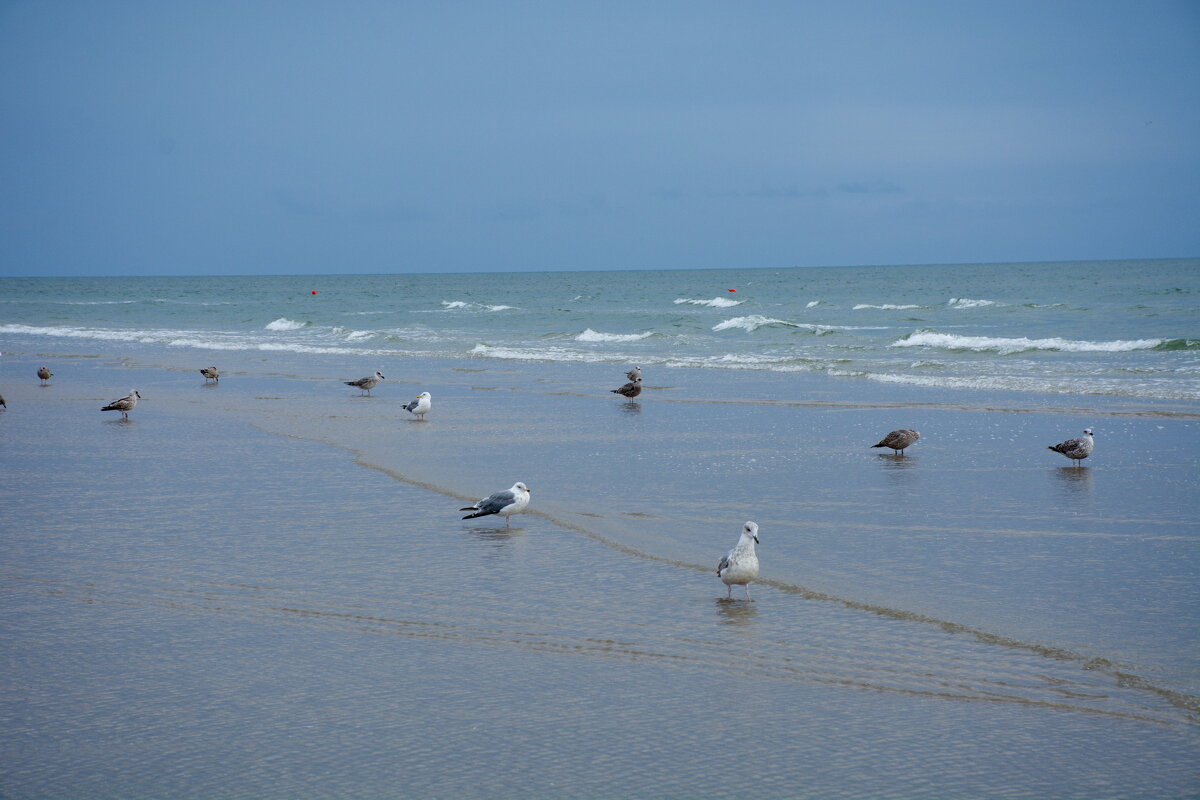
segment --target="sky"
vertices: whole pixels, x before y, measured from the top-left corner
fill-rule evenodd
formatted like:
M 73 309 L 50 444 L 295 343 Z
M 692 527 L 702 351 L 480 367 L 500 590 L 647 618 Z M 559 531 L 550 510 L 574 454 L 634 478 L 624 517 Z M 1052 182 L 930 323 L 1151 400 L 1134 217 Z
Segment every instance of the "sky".
M 1011 1 L 571 2 L 353 2 L 0 1 L 0 275 L 314 274 L 911 264 L 1189 257 L 1200 256 L 1200 2 Z

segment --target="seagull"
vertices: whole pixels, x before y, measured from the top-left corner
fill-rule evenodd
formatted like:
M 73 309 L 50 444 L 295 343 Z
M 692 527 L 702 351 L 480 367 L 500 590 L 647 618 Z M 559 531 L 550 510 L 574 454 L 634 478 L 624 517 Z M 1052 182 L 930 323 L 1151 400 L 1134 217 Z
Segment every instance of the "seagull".
M 627 377 L 630 381 L 637 381 L 641 379 L 641 373 L 640 366 L 634 366 L 633 369 L 626 373 Z
M 877 444 L 872 446 L 874 448 L 887 447 L 893 449 L 896 454 L 903 455 L 903 451 L 908 447 L 915 443 L 920 437 L 919 431 L 911 429 L 900 429 L 892 431 Z
M 380 380 L 385 380 L 384 376 L 377 370 L 373 376 L 368 376 L 355 381 L 345 381 L 346 385 L 354 386 L 366 391 L 367 394 L 370 394 L 370 390 L 374 388 Z
M 37 369 L 37 375 L 41 381 L 41 385 L 46 385 L 47 381 L 51 378 L 53 374 L 49 369 L 49 368 L 43 365 Z
M 759 563 L 754 546 L 759 542 L 758 525 L 752 521 L 747 521 L 743 528 L 738 542 L 717 565 L 717 574 L 728 587 L 727 599 L 731 599 L 732 585 L 739 584 L 744 586 L 747 601 L 751 601 L 748 585 L 758 576 Z
M 140 397 L 139 392 L 135 389 L 130 391 L 130 394 L 120 399 L 114 401 L 101 409 L 103 411 L 115 410 L 121 412 L 124 420 L 128 420 L 128 412 L 134 409 Z
M 404 407 L 406 410 L 415 414 L 422 420 L 424 420 L 424 414 L 430 410 L 431 406 L 431 396 L 429 392 L 423 392 Z
M 1080 461 L 1091 454 L 1094 446 L 1093 431 L 1090 427 L 1083 431 L 1083 437 L 1070 439 L 1048 447 L 1048 449 L 1062 454 L 1073 461 L 1077 467 Z
M 207 368 L 203 368 L 199 371 L 204 376 L 206 384 L 210 379 L 219 383 L 219 373 L 215 365 Z
M 2 395 L 0 395 L 0 407 L 2 407 L 6 409 L 6 403 Z
M 472 511 L 476 512 L 466 515 L 461 519 L 470 519 L 489 515 L 498 514 L 505 517 L 507 529 L 509 525 L 509 516 L 524 511 L 530 500 L 530 491 L 523 482 L 517 482 L 508 490 L 497 492 L 481 500 L 472 506 L 462 508 L 459 510 Z
M 642 388 L 642 379 L 638 377 L 625 384 L 618 389 L 610 390 L 612 393 L 616 393 L 632 399 L 640 395 Z

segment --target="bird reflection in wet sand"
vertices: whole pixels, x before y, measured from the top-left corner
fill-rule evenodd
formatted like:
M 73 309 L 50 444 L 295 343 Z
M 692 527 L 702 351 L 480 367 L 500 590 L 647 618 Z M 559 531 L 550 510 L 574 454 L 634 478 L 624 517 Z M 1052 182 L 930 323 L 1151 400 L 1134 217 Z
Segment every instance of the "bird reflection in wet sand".
M 1058 479 L 1060 487 L 1066 495 L 1083 495 L 1090 494 L 1093 470 L 1089 467 L 1077 466 L 1056 467 L 1054 471 Z
M 727 597 L 719 597 L 714 600 L 719 617 L 718 620 L 722 625 L 745 626 L 753 622 L 758 612 L 757 606 L 735 599 Z
M 625 403 L 620 404 L 621 409 L 628 414 L 640 414 L 642 410 L 641 403 L 634 401 L 630 401 Z

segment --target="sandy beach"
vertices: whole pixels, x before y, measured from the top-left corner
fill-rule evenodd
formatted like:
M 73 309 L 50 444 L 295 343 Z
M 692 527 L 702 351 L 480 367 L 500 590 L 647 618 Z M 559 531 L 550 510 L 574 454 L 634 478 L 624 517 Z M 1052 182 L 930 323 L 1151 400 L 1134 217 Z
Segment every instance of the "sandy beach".
M 432 360 L 395 363 L 371 398 L 343 385 L 333 360 L 226 359 L 218 387 L 185 362 L 58 357 L 51 386 L 16 381 L 34 362 L 5 358 L 3 538 L 4 788 L 5 796 L 140 797 L 637 797 L 1184 797 L 1197 791 L 1196 504 L 1197 410 L 1174 404 L 993 395 L 849 392 L 816 377 L 657 370 L 637 405 L 605 392 L 621 376 L 605 366 L 494 364 Z M 752 602 L 730 601 L 712 570 L 748 518 L 761 524 L 763 572 Z M 532 507 L 506 531 L 498 517 L 461 521 L 458 506 L 522 479 L 533 491 Z M 1097 429 L 1097 453 L 1078 469 L 1044 447 L 1089 425 Z M 901 458 L 867 447 L 899 425 L 921 429 L 923 438 Z M 144 398 L 127 422 L 98 408 L 134 386 Z M 423 389 L 435 397 L 428 421 L 416 421 L 400 407 Z

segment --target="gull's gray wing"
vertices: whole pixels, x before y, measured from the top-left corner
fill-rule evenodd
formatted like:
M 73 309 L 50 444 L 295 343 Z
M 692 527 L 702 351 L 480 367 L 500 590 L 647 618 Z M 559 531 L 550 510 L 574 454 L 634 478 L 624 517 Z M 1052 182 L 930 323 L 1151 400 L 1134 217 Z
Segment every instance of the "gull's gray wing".
M 487 513 L 496 513 L 515 502 L 516 497 L 512 490 L 505 490 L 491 495 L 480 503 L 478 507 L 479 511 Z

